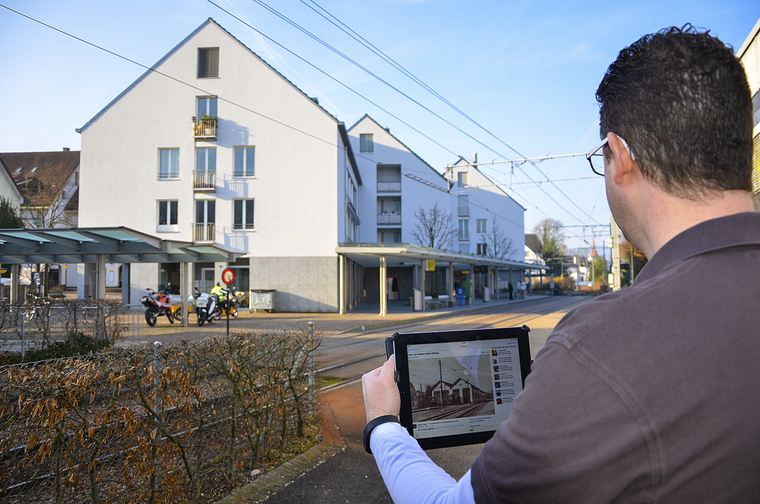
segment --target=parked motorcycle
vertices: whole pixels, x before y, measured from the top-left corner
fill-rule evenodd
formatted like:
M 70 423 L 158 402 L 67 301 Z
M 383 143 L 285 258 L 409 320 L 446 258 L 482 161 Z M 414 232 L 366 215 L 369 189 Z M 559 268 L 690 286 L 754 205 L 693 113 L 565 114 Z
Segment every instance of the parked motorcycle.
M 173 306 L 168 293 L 168 289 L 157 293 L 148 288 L 149 294 L 141 298 L 141 303 L 146 307 L 145 314 L 145 319 L 149 326 L 155 326 L 159 316 L 166 316 L 170 323 L 173 324 L 175 319 L 179 321 L 182 319 L 181 305 Z
M 206 322 L 212 323 L 212 322 L 216 317 L 217 320 L 221 318 L 221 309 L 219 305 L 217 295 L 210 295 L 206 293 L 202 293 L 198 296 L 196 296 L 196 308 L 197 322 L 198 326 L 202 326 Z

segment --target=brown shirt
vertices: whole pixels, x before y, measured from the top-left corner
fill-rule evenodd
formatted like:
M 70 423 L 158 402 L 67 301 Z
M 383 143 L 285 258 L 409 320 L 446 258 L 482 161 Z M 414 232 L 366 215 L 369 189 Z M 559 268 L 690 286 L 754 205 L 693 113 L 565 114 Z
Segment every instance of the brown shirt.
M 664 503 L 724 502 L 729 503 L 760 502 L 760 213 L 745 213 L 701 223 L 673 238 L 653 256 L 630 288 L 608 294 L 569 313 L 557 326 L 536 359 L 523 391 L 515 400 L 513 413 L 486 445 L 472 467 L 472 484 L 477 504 L 514 502 L 559 503 L 659 502 Z

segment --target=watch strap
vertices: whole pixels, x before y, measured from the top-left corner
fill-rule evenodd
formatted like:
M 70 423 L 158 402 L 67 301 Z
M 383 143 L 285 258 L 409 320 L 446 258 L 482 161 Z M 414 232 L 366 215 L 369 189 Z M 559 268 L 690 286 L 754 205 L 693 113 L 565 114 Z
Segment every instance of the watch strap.
M 374 419 L 367 423 L 364 429 L 363 434 L 363 444 L 364 448 L 367 453 L 372 454 L 370 447 L 370 438 L 373 431 L 376 427 L 384 423 L 390 422 L 394 422 L 399 423 L 399 419 L 393 415 L 384 415 Z

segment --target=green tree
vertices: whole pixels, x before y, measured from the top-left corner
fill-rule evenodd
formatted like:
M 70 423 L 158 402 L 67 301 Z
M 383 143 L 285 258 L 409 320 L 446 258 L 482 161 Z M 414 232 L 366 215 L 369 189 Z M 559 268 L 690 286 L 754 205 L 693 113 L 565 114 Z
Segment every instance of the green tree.
M 0 195 L 0 229 L 7 229 L 24 228 L 23 223 L 17 208 L 13 205 L 11 201 Z
M 545 218 L 538 223 L 534 228 L 534 233 L 538 236 L 539 240 L 542 245 L 542 256 L 548 266 L 552 266 L 555 274 L 560 274 L 559 267 L 566 249 L 564 242 L 564 237 L 563 226 L 561 222 L 555 219 Z

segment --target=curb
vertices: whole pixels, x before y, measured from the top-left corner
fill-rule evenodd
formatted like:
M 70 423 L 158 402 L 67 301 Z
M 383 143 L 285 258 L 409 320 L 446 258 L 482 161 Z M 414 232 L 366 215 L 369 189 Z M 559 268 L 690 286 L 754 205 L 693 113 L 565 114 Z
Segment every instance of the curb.
M 275 469 L 258 478 L 253 482 L 239 489 L 217 502 L 224 504 L 261 503 L 278 491 L 290 484 L 310 470 L 316 467 L 337 453 L 345 450 L 345 445 L 332 410 L 326 401 L 321 401 L 316 415 L 320 422 L 320 431 L 322 442 L 303 453 L 291 459 Z

